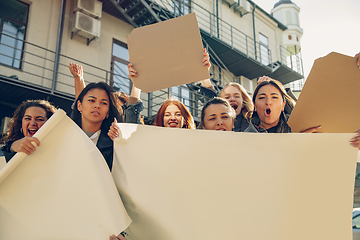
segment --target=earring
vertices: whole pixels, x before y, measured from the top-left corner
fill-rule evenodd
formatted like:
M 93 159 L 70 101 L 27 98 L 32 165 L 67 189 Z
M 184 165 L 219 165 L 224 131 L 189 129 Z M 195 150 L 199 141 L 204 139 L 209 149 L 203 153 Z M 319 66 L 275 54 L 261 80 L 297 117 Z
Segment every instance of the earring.
M 20 132 L 23 133 L 23 129 L 21 127 Z

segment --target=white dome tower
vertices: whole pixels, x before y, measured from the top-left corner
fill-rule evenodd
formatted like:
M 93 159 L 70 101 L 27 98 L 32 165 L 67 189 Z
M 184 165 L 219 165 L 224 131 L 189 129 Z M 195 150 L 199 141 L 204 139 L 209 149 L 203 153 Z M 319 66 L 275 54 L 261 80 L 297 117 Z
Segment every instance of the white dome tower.
M 299 17 L 300 8 L 294 3 L 290 0 L 280 0 L 276 3 L 271 11 L 271 15 L 284 24 L 287 28 L 283 34 L 283 45 L 289 50 L 288 55 L 293 55 L 298 53 L 301 49 L 300 40 L 303 34 L 303 30 L 300 26 Z

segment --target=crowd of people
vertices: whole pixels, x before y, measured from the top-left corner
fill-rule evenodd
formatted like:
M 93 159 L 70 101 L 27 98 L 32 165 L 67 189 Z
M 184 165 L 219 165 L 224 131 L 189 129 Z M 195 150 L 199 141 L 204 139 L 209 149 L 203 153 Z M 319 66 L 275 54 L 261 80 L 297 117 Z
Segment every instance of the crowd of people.
M 258 84 L 251 98 L 244 88 L 240 84 L 232 82 L 226 85 L 218 95 L 209 79 L 201 81 L 202 93 L 211 99 L 202 108 L 200 128 L 208 130 L 266 133 L 290 133 L 291 129 L 287 122 L 289 116 L 295 105 L 295 101 L 286 91 L 284 87 L 279 81 L 263 76 L 258 80 Z M 74 78 L 75 92 L 75 101 L 72 107 L 71 118 L 87 135 L 96 146 L 102 154 L 111 172 L 113 163 L 113 139 L 119 136 L 120 130 L 117 126 L 116 122 L 122 122 L 142 124 L 140 113 L 144 108 L 140 98 L 141 90 L 133 86 L 129 97 L 124 92 L 115 93 L 110 86 L 104 82 L 91 83 L 86 86 L 83 76 L 82 66 L 70 63 L 69 69 Z M 2 139 L 5 144 L 2 150 L 8 163 L 17 152 L 23 152 L 29 155 L 33 153 L 36 149 L 35 145 L 40 146 L 40 142 L 34 135 L 56 110 L 55 106 L 44 100 L 27 100 L 17 108 L 10 122 L 8 131 Z M 193 117 L 190 112 L 182 102 L 174 99 L 168 99 L 162 104 L 155 118 L 153 125 L 161 127 L 196 129 Z M 360 149 L 360 131 L 349 141 L 352 146 Z M 138 73 L 130 62 L 128 68 L 131 81 L 136 78 Z M 211 65 L 208 53 L 204 50 L 203 66 L 210 69 Z M 315 126 L 304 131 L 306 133 L 316 132 L 322 126 Z M 117 236 L 113 235 L 110 239 L 125 239 L 121 233 Z M 360 53 L 355 56 L 357 60 L 357 65 L 360 70 Z

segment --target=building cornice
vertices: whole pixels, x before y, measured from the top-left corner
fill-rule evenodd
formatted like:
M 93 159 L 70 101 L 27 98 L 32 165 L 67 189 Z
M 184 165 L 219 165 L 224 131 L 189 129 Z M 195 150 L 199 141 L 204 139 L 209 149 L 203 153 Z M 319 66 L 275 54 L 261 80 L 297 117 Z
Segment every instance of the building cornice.
M 278 27 L 282 30 L 284 31 L 288 28 L 285 25 L 278 20 L 272 16 L 267 12 L 259 6 L 254 2 L 252 0 L 248 0 L 248 2 L 253 6 L 255 5 L 257 9 L 258 9 L 271 19 L 276 22 Z

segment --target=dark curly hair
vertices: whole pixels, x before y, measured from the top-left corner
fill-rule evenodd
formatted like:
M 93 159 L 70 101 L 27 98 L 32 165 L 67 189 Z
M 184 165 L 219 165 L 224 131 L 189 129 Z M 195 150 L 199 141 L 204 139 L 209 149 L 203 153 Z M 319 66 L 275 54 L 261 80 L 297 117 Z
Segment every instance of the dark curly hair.
M 20 104 L 20 106 L 16 109 L 12 118 L 10 121 L 8 130 L 4 137 L 0 141 L 4 143 L 8 141 L 12 141 L 20 139 L 24 137 L 24 134 L 20 131 L 22 127 L 22 120 L 24 116 L 27 109 L 31 107 L 39 107 L 45 110 L 47 119 L 49 119 L 57 109 L 49 102 L 45 100 L 27 100 Z

